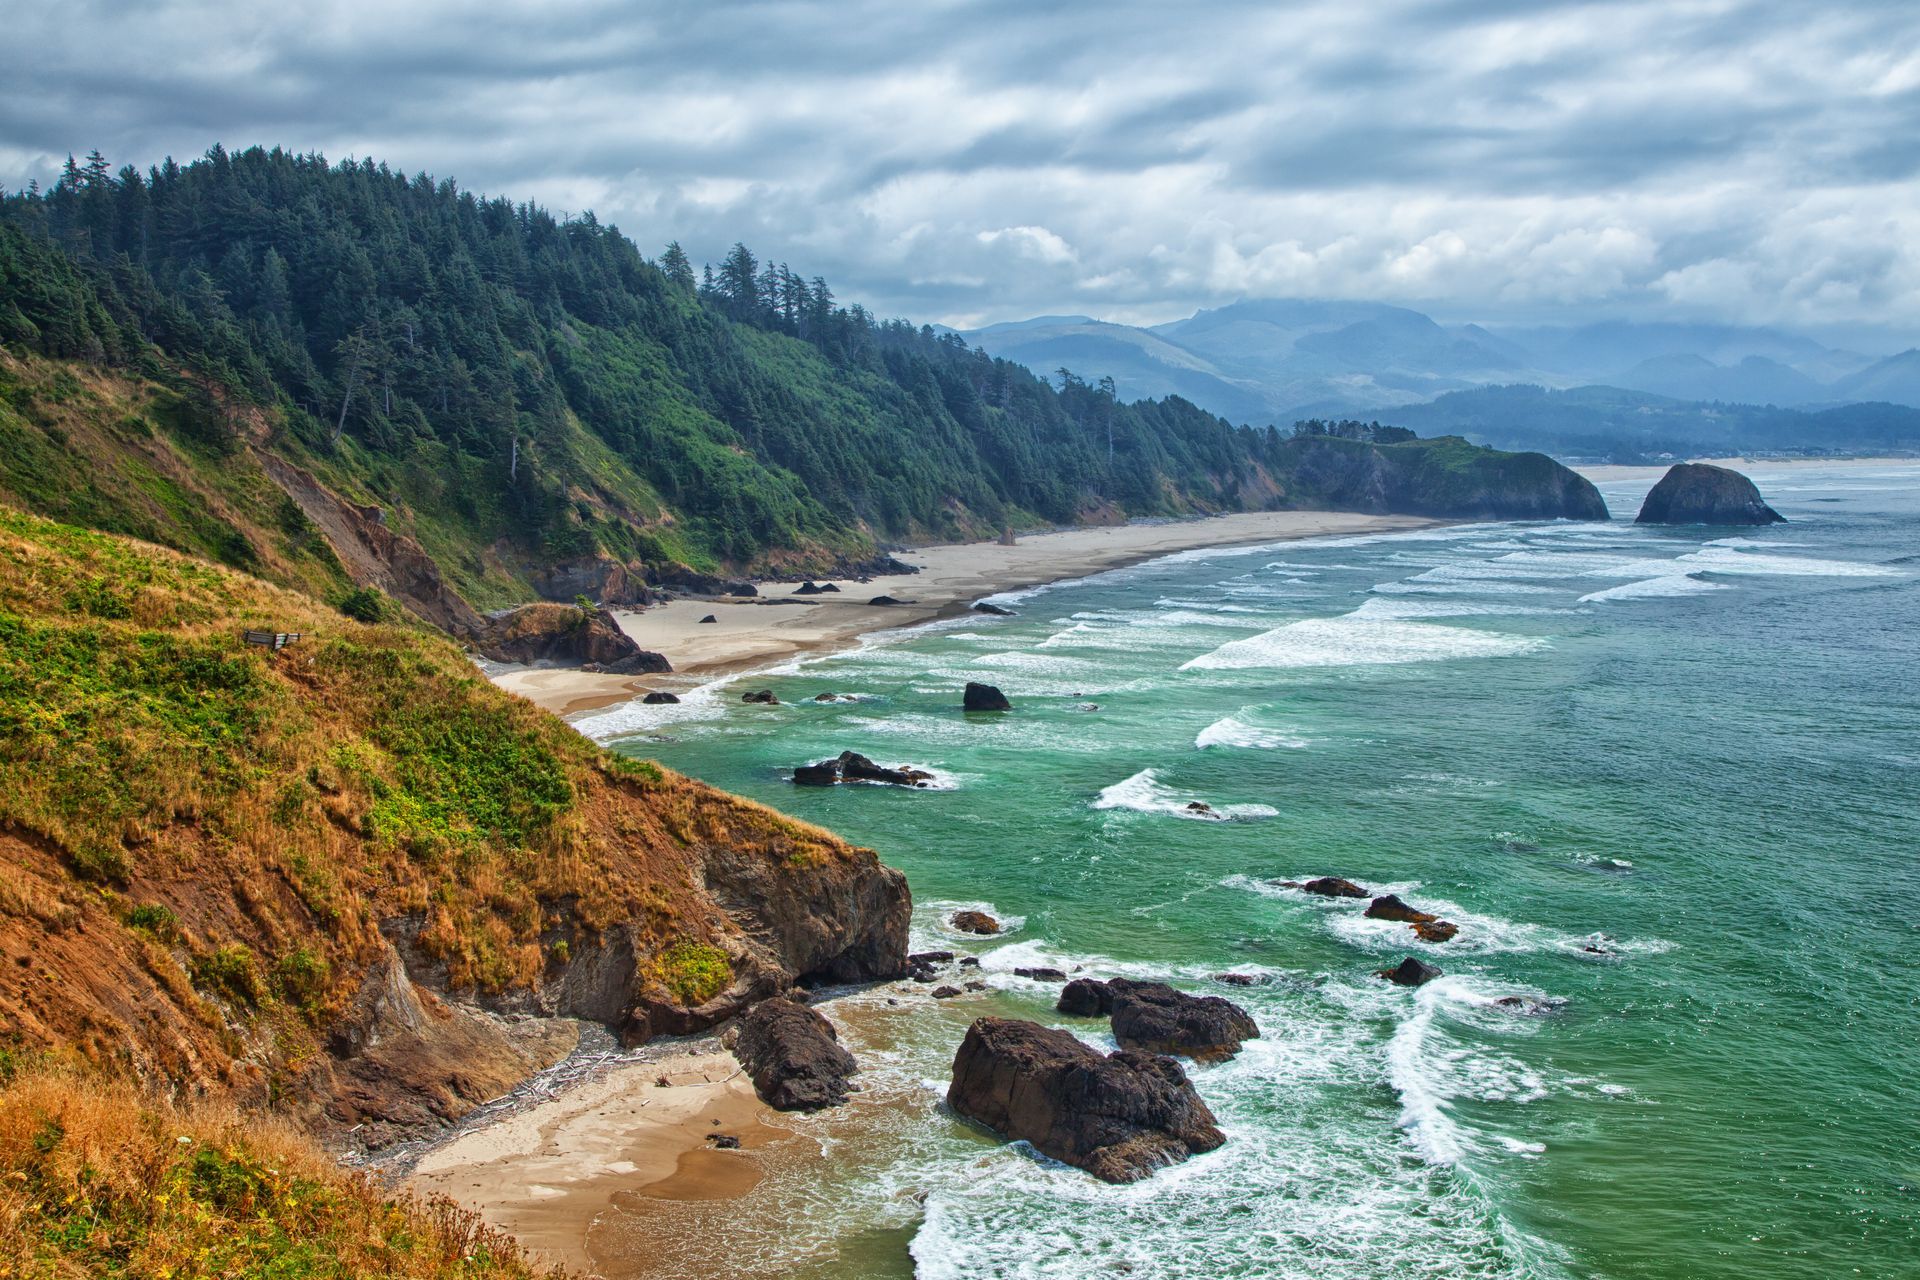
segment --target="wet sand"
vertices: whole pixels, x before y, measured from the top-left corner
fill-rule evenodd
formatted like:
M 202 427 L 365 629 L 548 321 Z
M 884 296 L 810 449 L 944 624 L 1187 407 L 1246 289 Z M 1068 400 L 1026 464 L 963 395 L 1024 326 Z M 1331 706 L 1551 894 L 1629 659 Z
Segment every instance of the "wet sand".
M 446 1194 L 512 1235 L 551 1262 L 590 1275 L 600 1270 L 588 1246 L 593 1223 L 617 1203 L 723 1201 L 747 1195 L 764 1177 L 762 1149 L 778 1144 L 811 1143 L 777 1124 L 777 1115 L 759 1102 L 731 1054 L 708 1052 L 616 1067 L 529 1109 L 463 1135 L 421 1157 L 409 1181 L 419 1194 Z M 739 1139 L 738 1150 L 717 1149 L 709 1138 L 724 1134 Z
M 638 611 L 614 611 L 618 622 L 643 648 L 664 654 L 674 667 L 674 676 L 622 677 L 562 669 L 515 670 L 493 675 L 497 684 L 559 714 L 572 715 L 623 702 L 651 689 L 675 691 L 722 673 L 776 662 L 797 654 L 845 646 L 874 631 L 913 625 L 962 612 L 982 596 L 1085 576 L 1184 550 L 1427 527 L 1444 522 L 1416 517 L 1293 511 L 1237 514 L 1202 519 L 1080 528 L 1023 536 L 1015 544 L 979 543 L 932 546 L 901 553 L 900 559 L 920 567 L 919 574 L 880 576 L 867 583 L 835 579 L 836 594 L 794 597 L 795 584 L 765 584 L 758 599 L 721 601 L 684 599 Z M 872 606 L 872 598 L 885 595 L 903 603 Z

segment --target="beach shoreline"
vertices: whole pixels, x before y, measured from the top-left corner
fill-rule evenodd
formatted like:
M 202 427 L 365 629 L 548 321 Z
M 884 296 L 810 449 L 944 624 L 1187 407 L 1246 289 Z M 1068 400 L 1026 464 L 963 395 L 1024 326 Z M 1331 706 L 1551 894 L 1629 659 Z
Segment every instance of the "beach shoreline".
M 755 599 L 678 599 L 641 610 L 611 610 L 617 622 L 642 648 L 663 654 L 675 668 L 673 676 L 617 676 L 565 668 L 528 668 L 489 672 L 495 683 L 559 715 L 577 715 L 625 702 L 653 690 L 678 692 L 725 674 L 757 668 L 807 654 L 844 648 L 875 632 L 921 625 L 963 613 L 983 597 L 1086 577 L 1180 552 L 1419 529 L 1455 522 L 1421 517 L 1320 511 L 1237 513 L 1200 519 L 1075 528 L 1022 536 L 1012 544 L 993 542 L 935 545 L 900 553 L 921 572 L 874 577 L 871 581 L 831 580 L 839 590 L 824 595 L 794 596 L 796 584 L 772 584 Z M 901 603 L 873 605 L 871 598 L 888 596 Z

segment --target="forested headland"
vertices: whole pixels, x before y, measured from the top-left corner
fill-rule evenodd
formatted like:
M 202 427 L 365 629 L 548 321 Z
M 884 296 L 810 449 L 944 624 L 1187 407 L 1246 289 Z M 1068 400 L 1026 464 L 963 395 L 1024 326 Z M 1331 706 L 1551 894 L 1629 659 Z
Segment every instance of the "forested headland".
M 989 536 L 1004 528 L 1291 506 L 1405 509 L 1433 515 L 1565 514 L 1551 497 L 1506 512 L 1516 458 L 1449 442 L 1346 439 L 1232 424 L 1176 397 L 1122 404 L 1111 386 L 1059 371 L 1058 385 L 947 334 L 838 303 L 830 286 L 737 246 L 722 262 L 697 269 L 674 243 L 652 261 L 614 227 L 363 161 L 219 146 L 194 163 L 113 168 L 95 152 L 51 186 L 0 195 L 0 498 L 54 517 L 163 542 L 335 597 L 352 586 L 311 499 L 313 486 L 423 549 L 453 590 L 477 607 L 529 599 L 543 571 L 590 562 L 781 572 L 854 564 L 883 545 Z M 1446 473 L 1445 493 L 1380 478 Z

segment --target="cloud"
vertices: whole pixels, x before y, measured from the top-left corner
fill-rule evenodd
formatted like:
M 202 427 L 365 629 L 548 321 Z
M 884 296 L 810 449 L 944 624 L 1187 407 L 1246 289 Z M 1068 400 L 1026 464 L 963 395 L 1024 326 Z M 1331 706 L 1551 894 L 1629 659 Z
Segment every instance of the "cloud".
M 1308 0 L 1284 6 L 1240 0 L 1174 7 L 1145 0 L 779 2 L 775 0 L 502 0 L 490 6 L 326 0 L 290 8 L 214 0 L 23 0 L 8 13 L 13 65 L 0 90 L 0 183 L 50 180 L 69 151 L 140 163 L 257 143 L 370 157 L 618 224 L 649 252 L 676 237 L 696 259 L 717 260 L 737 238 L 883 313 L 966 324 L 1053 311 L 1158 320 L 1243 296 L 1351 297 L 1405 302 L 1461 319 L 1537 318 L 1560 310 L 1920 329 L 1920 11 L 1908 2 L 1808 5 L 1792 0 Z

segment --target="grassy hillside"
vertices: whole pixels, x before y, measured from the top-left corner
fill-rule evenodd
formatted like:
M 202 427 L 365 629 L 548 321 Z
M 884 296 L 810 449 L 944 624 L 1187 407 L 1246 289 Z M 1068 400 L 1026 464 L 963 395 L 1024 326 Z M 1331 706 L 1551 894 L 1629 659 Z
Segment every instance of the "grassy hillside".
M 375 1275 L 405 1280 L 530 1280 L 552 1274 L 525 1258 L 516 1243 L 448 1202 L 393 1201 L 363 1180 L 346 1174 L 288 1126 L 209 1105 L 177 1106 L 143 1096 L 126 1083 L 30 1069 L 0 1086 L 0 1261 L 0 1275 L 27 1279 L 103 1276 L 168 1278 L 245 1276 L 295 1280 L 352 1280 Z
M 887 912 L 906 909 L 898 876 L 827 833 L 652 766 L 606 755 L 555 718 L 490 686 L 450 642 L 412 626 L 358 624 L 310 598 L 177 553 L 0 509 L 0 950 L 20 961 L 0 967 L 0 1037 L 22 1051 L 42 1051 L 155 1081 L 245 1095 L 327 1129 L 383 1118 L 401 1126 L 453 1116 L 562 1051 L 447 1012 L 446 997 L 582 1014 L 638 1037 L 705 1024 L 847 951 L 856 967 L 885 968 Z M 354 1055 L 380 1011 L 385 983 L 431 1023 L 409 1058 L 364 1070 Z M 762 936 L 781 911 L 815 914 L 800 941 Z M 305 633 L 279 653 L 241 643 L 246 628 Z M 417 1085 L 433 1115 L 396 1114 L 396 1095 Z M 724 876 L 731 895 L 723 910 L 709 892 Z M 572 971 L 581 957 L 598 958 L 586 978 Z

